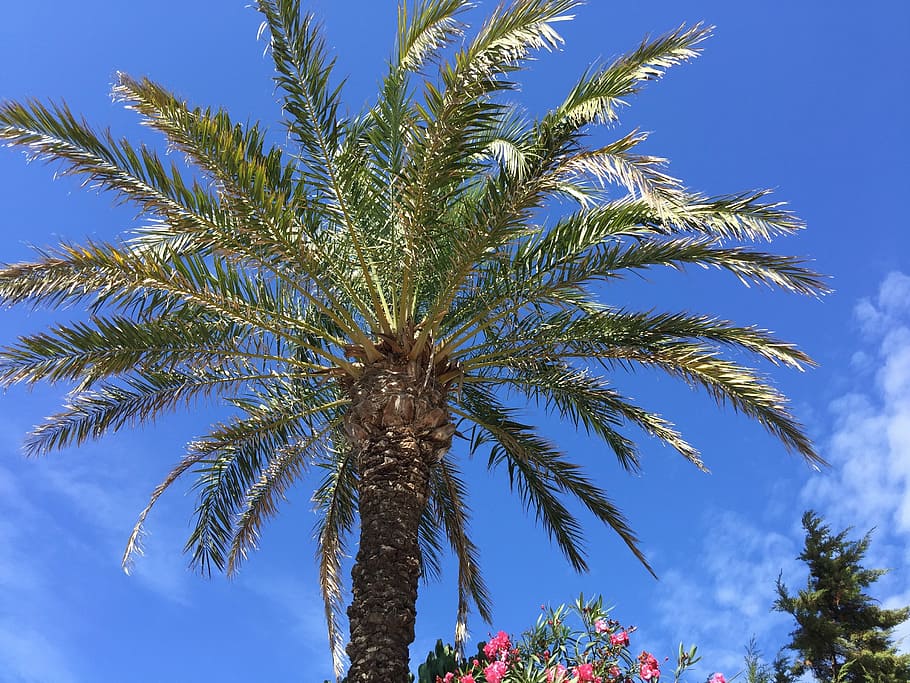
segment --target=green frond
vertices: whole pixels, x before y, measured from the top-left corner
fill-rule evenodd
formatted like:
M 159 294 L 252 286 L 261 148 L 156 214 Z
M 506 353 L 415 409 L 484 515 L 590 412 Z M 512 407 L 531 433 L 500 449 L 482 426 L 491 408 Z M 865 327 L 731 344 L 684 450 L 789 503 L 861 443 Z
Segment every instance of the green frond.
M 263 362 L 276 361 L 293 366 L 296 361 L 269 354 L 263 343 L 258 344 L 255 332 L 224 321 L 181 315 L 169 315 L 145 321 L 135 321 L 122 316 L 108 317 L 93 316 L 88 322 L 74 322 L 68 325 L 55 325 L 46 332 L 19 338 L 18 344 L 0 349 L 0 384 L 7 386 L 20 382 L 31 385 L 37 382 L 80 381 L 79 388 L 86 388 L 99 379 L 127 374 L 136 368 L 183 369 L 202 369 L 212 365 L 247 375 Z
M 553 340 L 558 346 L 565 342 L 576 348 L 575 343 L 589 344 L 599 355 L 612 348 L 638 347 L 647 348 L 659 348 L 661 344 L 680 340 L 709 342 L 722 346 L 738 348 L 761 357 L 776 365 L 788 366 L 797 370 L 816 365 L 812 359 L 793 344 L 779 340 L 767 331 L 754 326 L 742 327 L 716 317 L 679 313 L 634 312 L 621 310 L 605 310 L 569 321 L 564 315 L 561 319 L 567 321 L 567 327 L 562 327 L 559 317 L 552 319 L 552 328 L 543 332 L 544 339 L 551 331 L 556 335 Z
M 458 560 L 458 602 L 455 637 L 456 652 L 463 658 L 465 641 L 467 636 L 467 615 L 472 602 L 483 619 L 489 623 L 492 619 L 491 599 L 479 569 L 477 548 L 470 539 L 467 529 L 469 509 L 465 501 L 467 493 L 456 464 L 447 456 L 431 474 L 432 505 L 438 518 L 443 521 L 449 543 Z
M 347 541 L 353 528 L 357 511 L 357 479 L 355 458 L 352 450 L 336 440 L 332 457 L 320 466 L 327 471 L 313 497 L 319 517 L 316 525 L 317 555 L 319 562 L 319 580 L 324 603 L 329 642 L 332 653 L 334 673 L 339 679 L 344 671 L 345 658 L 344 637 L 338 626 L 343 614 L 341 559 L 346 553 Z
M 570 12 L 582 3 L 577 0 L 517 0 L 508 4 L 501 3 L 483 24 L 472 42 L 453 57 L 454 67 L 443 71 L 443 78 L 449 89 L 480 89 L 475 94 L 510 87 L 509 83 L 500 79 L 501 75 L 518 69 L 534 51 L 557 49 L 563 41 L 553 24 L 573 19 Z
M 665 343 L 651 349 L 615 349 L 610 357 L 602 359 L 608 364 L 613 360 L 634 362 L 658 367 L 670 374 L 680 377 L 693 385 L 705 388 L 720 406 L 729 403 L 735 410 L 756 420 L 791 452 L 798 453 L 810 464 L 821 465 L 828 464 L 815 450 L 803 427 L 789 411 L 787 399 L 755 371 L 732 362 L 714 357 L 714 349 L 702 345 L 686 343 Z
M 77 119 L 65 104 L 44 104 L 30 100 L 25 105 L 13 102 L 0 103 L 0 140 L 6 140 L 9 144 L 24 147 L 31 158 L 49 162 L 60 162 L 62 166 L 57 175 L 79 177 L 87 185 L 114 192 L 120 201 L 134 203 L 145 213 L 157 216 L 176 226 L 210 225 L 219 219 L 217 201 L 196 183 L 189 184 L 183 179 L 175 165 L 165 166 L 154 151 L 143 145 L 134 147 L 125 140 L 116 140 L 109 131 L 98 134 L 83 120 Z
M 191 565 L 208 576 L 213 566 L 220 571 L 226 569 L 234 540 L 238 545 L 237 552 L 241 553 L 256 539 L 252 536 L 257 522 L 251 516 L 246 525 L 247 535 L 236 538 L 236 521 L 249 502 L 251 494 L 261 493 L 256 511 L 268 515 L 265 508 L 272 499 L 269 494 L 278 491 L 275 487 L 286 481 L 281 476 L 293 476 L 303 464 L 293 460 L 297 445 L 302 446 L 301 457 L 312 455 L 318 441 L 310 441 L 314 432 L 321 433 L 321 426 L 332 418 L 332 411 L 345 402 L 335 400 L 324 390 L 299 387 L 284 394 L 275 386 L 268 386 L 267 393 L 251 399 L 232 401 L 246 412 L 229 422 L 217 425 L 207 436 L 190 444 L 187 452 L 207 454 L 198 462 L 194 487 L 199 491 L 195 525 L 184 549 L 191 554 Z M 288 455 L 275 473 L 265 473 L 266 484 L 256 489 L 264 471 L 283 453 Z M 297 391 L 296 401 L 291 399 Z
M 398 35 L 396 47 L 396 65 L 401 69 L 417 73 L 444 48 L 463 33 L 463 27 L 456 17 L 471 7 L 471 3 L 463 0 L 407 0 L 400 0 L 398 14 Z
M 602 244 L 618 242 L 622 238 L 638 239 L 660 235 L 685 235 L 689 233 L 707 238 L 744 241 L 769 240 L 775 236 L 790 234 L 802 228 L 803 224 L 790 213 L 781 209 L 782 204 L 763 202 L 769 191 L 708 198 L 686 192 L 677 197 L 678 201 L 663 203 L 658 210 L 649 202 L 625 198 L 574 213 L 560 220 L 536 238 L 528 241 L 517 249 L 516 262 L 523 267 L 545 269 L 579 256 Z
M 663 172 L 668 160 L 658 157 L 630 154 L 630 150 L 647 139 L 647 135 L 634 130 L 617 141 L 596 149 L 580 151 L 568 157 L 561 165 L 557 173 L 567 177 L 588 176 L 594 178 L 602 188 L 614 183 L 624 188 L 633 196 L 647 203 L 660 216 L 664 216 L 666 204 L 673 206 L 683 202 L 681 182 Z
M 234 267 L 222 258 L 172 253 L 161 255 L 103 244 L 90 244 L 83 247 L 63 246 L 36 263 L 12 266 L 0 272 L 0 295 L 9 300 L 38 300 L 58 305 L 88 297 L 129 301 L 130 296 L 157 292 L 178 303 L 188 303 L 206 312 L 213 318 L 259 329 L 294 345 L 305 348 L 316 356 L 343 368 L 351 366 L 348 362 L 321 346 L 310 343 L 302 333 L 308 333 L 320 338 L 328 337 L 328 329 L 309 326 L 279 283 L 271 283 Z M 329 338 L 325 340 L 343 346 L 345 340 Z
M 503 378 L 490 380 L 489 384 L 504 384 L 524 394 L 546 408 L 553 410 L 563 419 L 572 422 L 576 428 L 583 426 L 588 433 L 597 435 L 612 449 L 623 468 L 629 471 L 638 471 L 640 464 L 635 442 L 615 430 L 629 422 L 673 448 L 700 469 L 706 470 L 697 451 L 687 443 L 673 426 L 661 417 L 635 406 L 606 384 L 602 378 L 562 363 L 552 363 L 519 357 L 511 364 L 512 374 Z
M 341 86 L 332 89 L 330 82 L 334 61 L 330 59 L 321 29 L 312 15 L 301 15 L 299 0 L 257 0 L 257 6 L 265 17 L 270 39 L 271 52 L 277 73 L 275 80 L 280 90 L 284 93 L 283 104 L 288 117 L 288 128 L 301 147 L 301 161 L 306 165 L 305 178 L 314 190 L 318 191 L 323 210 L 333 212 L 337 223 L 343 226 L 357 259 L 361 276 L 369 293 L 373 314 L 384 332 L 391 333 L 392 313 L 384 294 L 385 284 L 376 280 L 378 267 L 367 250 L 365 226 L 357 224 L 346 186 L 346 170 L 338 166 L 337 154 L 345 134 L 345 124 L 339 113 Z
M 150 371 L 124 378 L 118 382 L 100 382 L 91 391 L 76 391 L 64 402 L 63 411 L 49 417 L 30 432 L 24 447 L 28 454 L 38 456 L 72 446 L 116 432 L 125 427 L 133 427 L 151 422 L 161 415 L 172 411 L 182 405 L 193 405 L 195 401 L 241 388 L 255 377 L 211 371 L 199 371 L 191 374 L 177 371 Z
M 325 440 L 330 430 L 334 428 L 335 423 L 328 422 L 308 435 L 277 449 L 270 455 L 268 463 L 262 470 L 258 481 L 246 490 L 243 507 L 236 516 L 232 530 L 233 536 L 227 556 L 226 571 L 229 576 L 237 572 L 241 563 L 246 560 L 249 552 L 256 549 L 263 524 L 277 514 L 279 502 L 284 499 L 284 494 L 298 479 L 310 463 L 315 461 L 326 448 Z
M 443 530 L 441 522 L 430 505 L 426 505 L 422 513 L 418 530 L 418 542 L 420 549 L 420 573 L 421 579 L 424 584 L 440 580 L 442 573 L 442 558 L 445 550 L 443 542 Z
M 653 41 L 646 38 L 636 50 L 621 57 L 605 68 L 593 69 L 583 75 L 564 102 L 549 118 L 552 126 L 566 125 L 576 129 L 593 122 L 615 122 L 618 118 L 617 108 L 625 103 L 622 99 L 638 92 L 643 83 L 659 79 L 668 68 L 696 57 L 699 53 L 697 46 L 710 35 L 712 28 L 697 24 L 689 29 L 683 26 Z
M 232 234 L 219 238 L 219 247 L 224 250 L 235 248 L 238 254 L 252 261 L 275 278 L 289 283 L 298 294 L 337 319 L 349 336 L 365 346 L 369 343 L 347 310 L 348 305 L 369 319 L 373 313 L 362 297 L 369 295 L 356 289 L 359 281 L 340 276 L 338 258 L 299 215 L 304 212 L 319 225 L 332 217 L 322 215 L 322 206 L 304 196 L 305 184 L 297 180 L 295 166 L 285 163 L 281 149 L 266 146 L 266 133 L 256 126 L 244 127 L 233 123 L 224 110 L 193 109 L 160 86 L 147 79 L 136 81 L 120 73 L 114 95 L 142 114 L 150 126 L 163 132 L 172 144 L 186 154 L 193 163 L 208 173 L 221 189 L 222 201 L 236 218 Z M 345 294 L 343 298 L 336 296 L 336 288 Z
M 254 125 L 246 127 L 233 123 L 226 111 L 196 108 L 190 109 L 188 105 L 160 85 L 147 78 L 136 80 L 123 73 L 119 73 L 113 91 L 114 98 L 141 115 L 145 124 L 163 133 L 171 145 L 185 154 L 194 165 L 204 171 L 220 185 L 224 198 L 230 202 L 233 210 L 248 218 L 258 212 L 260 221 L 252 227 L 260 232 L 272 229 L 263 236 L 271 239 L 267 246 L 287 248 L 278 229 L 285 226 L 269 226 L 265 220 L 280 222 L 281 217 L 291 215 L 304 201 L 301 186 L 295 183 L 295 166 L 285 163 L 282 149 L 267 146 L 266 139 L 267 132 Z
M 804 223 L 792 213 L 782 208 L 785 204 L 781 202 L 767 202 L 763 199 L 772 193 L 769 189 L 736 194 L 708 197 L 698 194 L 688 194 L 685 203 L 678 207 L 672 207 L 669 213 L 658 220 L 677 228 L 689 230 L 695 233 L 716 236 L 722 239 L 731 239 L 755 241 L 760 240 L 769 241 L 777 236 L 792 234 L 804 228 Z
M 827 284 L 821 276 L 804 266 L 804 259 L 755 251 L 746 247 L 719 247 L 714 239 L 690 237 L 671 239 L 642 239 L 628 246 L 616 245 L 603 248 L 579 265 L 566 269 L 575 282 L 596 278 L 621 276 L 623 270 L 636 270 L 659 266 L 668 266 L 679 269 L 688 264 L 697 265 L 703 268 L 713 267 L 731 272 L 745 285 L 756 284 L 779 288 L 803 295 L 816 295 L 827 291 Z M 589 275 L 579 277 L 585 270 Z
M 489 464 L 491 469 L 503 464 L 507 468 L 511 488 L 517 492 L 527 507 L 533 508 L 537 519 L 577 571 L 587 571 L 581 525 L 560 500 L 560 495 L 572 495 L 601 521 L 612 528 L 644 566 L 654 574 L 638 546 L 638 542 L 622 513 L 580 471 L 578 466 L 569 462 L 547 442 L 538 436 L 533 428 L 510 418 L 512 411 L 501 406 L 492 394 L 468 383 L 463 388 L 462 404 L 465 410 L 459 413 L 476 424 L 488 436 L 475 441 L 475 448 L 491 441 Z
M 402 198 L 414 224 L 422 231 L 423 239 L 415 239 L 415 247 L 428 254 L 432 273 L 453 273 L 445 283 L 433 283 L 429 291 L 438 293 L 428 312 L 429 324 L 424 327 L 424 335 L 430 334 L 470 272 L 470 264 L 487 248 L 486 244 L 506 235 L 512 221 L 500 219 L 499 181 L 494 178 L 488 186 L 489 199 L 479 207 L 478 215 L 462 227 L 441 222 L 437 207 L 457 204 L 472 187 L 468 179 L 476 178 L 480 170 L 477 159 L 489 151 L 486 132 L 500 125 L 507 108 L 491 100 L 492 94 L 511 86 L 502 76 L 520 68 L 534 50 L 556 48 L 562 40 L 552 24 L 571 19 L 569 12 L 580 4 L 574 0 L 524 0 L 499 7 L 481 28 L 472 42 L 456 54 L 451 65 L 442 69 L 442 91 L 427 81 L 420 109 L 427 131 L 414 139 L 411 153 L 412 161 L 404 170 Z M 420 339 L 414 351 L 420 351 L 426 336 Z M 449 242 L 441 250 L 438 245 L 440 241 Z M 490 240 L 485 234 L 487 230 L 494 234 Z

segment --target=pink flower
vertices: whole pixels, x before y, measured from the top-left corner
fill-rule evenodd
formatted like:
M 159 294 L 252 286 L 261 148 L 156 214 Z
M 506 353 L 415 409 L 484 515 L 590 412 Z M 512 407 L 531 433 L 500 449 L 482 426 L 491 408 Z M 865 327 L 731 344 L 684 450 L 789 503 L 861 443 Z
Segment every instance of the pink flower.
M 452 683 L 452 682 L 454 678 L 454 673 L 450 672 L 448 672 L 443 679 L 444 683 Z
M 563 664 L 559 663 L 554 667 L 546 669 L 546 679 L 547 683 L 561 683 L 566 680 L 567 669 Z
M 602 619 L 597 619 L 594 624 L 596 633 L 601 634 L 607 632 L 609 628 L 606 622 Z
M 621 669 L 617 666 L 612 666 L 608 672 L 609 676 L 614 679 L 618 679 L 621 675 Z
M 640 672 L 639 674 L 642 679 L 647 681 L 653 678 L 659 678 L 660 674 L 659 665 L 655 657 L 649 653 L 643 651 L 639 656 L 638 659 L 640 663 Z
M 575 673 L 578 683 L 592 683 L 594 679 L 593 665 L 589 663 L 579 664 L 575 669 Z
M 475 681 L 472 675 L 470 674 L 465 674 L 459 679 L 459 683 L 475 683 Z
M 499 683 L 506 674 L 508 670 L 508 665 L 503 661 L 496 661 L 489 665 L 484 669 L 484 673 L 487 683 Z
M 626 631 L 621 631 L 615 634 L 611 634 L 610 639 L 611 645 L 616 646 L 628 646 L 630 642 L 628 634 Z
M 723 674 L 719 672 L 715 672 L 709 679 L 709 683 L 727 683 L 725 678 Z
M 499 631 L 496 636 L 491 639 L 484 647 L 483 650 L 486 657 L 491 660 L 498 659 L 504 659 L 508 656 L 508 652 L 511 645 L 508 634 L 503 631 Z

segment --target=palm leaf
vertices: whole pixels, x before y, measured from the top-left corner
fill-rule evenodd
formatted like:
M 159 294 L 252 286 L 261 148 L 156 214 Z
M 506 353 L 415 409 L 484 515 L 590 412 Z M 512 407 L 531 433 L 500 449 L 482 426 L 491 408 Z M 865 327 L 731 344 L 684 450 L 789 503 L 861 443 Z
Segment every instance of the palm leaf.
M 336 677 L 340 678 L 343 671 L 345 658 L 344 639 L 338 627 L 343 611 L 341 567 L 341 559 L 346 551 L 347 539 L 353 527 L 357 508 L 357 479 L 353 451 L 338 444 L 339 448 L 332 453 L 332 458 L 323 465 L 326 473 L 314 494 L 313 499 L 320 514 L 316 527 L 316 534 L 318 550 L 320 585 L 324 603 L 329 642 L 333 658 L 333 666 Z
M 472 421 L 492 439 L 489 460 L 491 470 L 504 463 L 509 474 L 510 486 L 519 493 L 526 506 L 534 509 L 537 520 L 557 544 L 572 566 L 578 571 L 587 571 L 582 529 L 578 521 L 559 499 L 561 494 L 573 495 L 600 520 L 612 528 L 650 573 L 654 574 L 638 546 L 638 541 L 622 514 L 579 470 L 578 466 L 569 462 L 547 442 L 538 436 L 533 428 L 515 421 L 510 417 L 511 411 L 501 406 L 491 393 L 468 384 L 463 387 L 463 403 L 467 409 L 462 415 Z

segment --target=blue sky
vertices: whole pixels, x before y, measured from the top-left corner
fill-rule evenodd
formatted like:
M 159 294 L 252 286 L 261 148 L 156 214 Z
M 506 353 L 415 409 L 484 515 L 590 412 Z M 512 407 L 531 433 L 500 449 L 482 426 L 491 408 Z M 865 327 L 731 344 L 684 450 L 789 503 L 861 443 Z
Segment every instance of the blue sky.
M 627 476 L 594 443 L 539 414 L 543 431 L 590 468 L 630 518 L 661 580 L 652 579 L 614 536 L 587 517 L 592 572 L 578 577 L 507 492 L 507 482 L 469 463 L 475 513 L 472 527 L 495 603 L 495 629 L 519 631 L 535 620 L 540 605 L 601 592 L 622 621 L 640 626 L 632 645 L 672 656 L 679 640 L 698 642 L 706 661 L 699 673 L 736 671 L 750 636 L 772 657 L 791 626 L 785 616 L 769 613 L 776 576 L 800 586 L 801 513 L 812 506 L 836 526 L 876 527 L 869 563 L 895 569 L 874 590 L 887 607 L 910 604 L 910 235 L 905 207 L 910 175 L 910 84 L 904 60 L 910 5 L 900 1 L 746 3 L 701 0 L 618 3 L 593 0 L 562 30 L 567 46 L 534 64 L 517 99 L 533 114 L 557 102 L 589 63 L 633 48 L 644 35 L 703 20 L 718 27 L 701 58 L 648 89 L 625 112 L 623 125 L 653 131 L 647 151 L 672 159 L 670 171 L 694 189 L 713 194 L 768 186 L 809 224 L 806 232 L 773 245 L 780 252 L 811 256 L 818 270 L 830 274 L 835 293 L 819 301 L 741 287 L 731 279 L 702 272 L 660 273 L 603 290 L 610 304 L 715 313 L 743 323 L 757 323 L 801 344 L 821 365 L 806 373 L 771 373 L 833 467 L 815 474 L 752 424 L 671 381 L 644 373 L 616 379 L 624 390 L 679 424 L 714 472 L 705 476 L 656 443 L 645 442 L 643 474 Z M 320 681 L 331 672 L 316 581 L 309 480 L 302 481 L 238 578 L 203 580 L 189 572 L 181 552 L 193 506 L 192 493 L 165 497 L 150 521 L 146 554 L 128 578 L 119 568 L 119 556 L 137 514 L 184 444 L 220 413 L 212 407 L 41 460 L 25 460 L 19 447 L 28 428 L 56 408 L 61 390 L 6 391 L 0 412 L 0 683 L 68 683 L 190 681 Z M 0 99 L 61 98 L 95 124 L 134 137 L 150 138 L 108 95 L 115 71 L 151 76 L 198 104 L 225 105 L 237 119 L 278 120 L 269 62 L 255 36 L 260 19 L 242 0 L 163 0 L 136 3 L 51 1 L 9 4 L 0 23 Z M 53 171 L 6 149 L 0 153 L 0 262 L 28 258 L 28 244 L 48 245 L 62 238 L 109 237 L 134 224 L 133 213 L 66 180 L 53 182 Z M 391 0 L 314 0 L 307 5 L 324 17 L 353 111 L 371 99 L 394 35 L 395 3 Z M 422 587 L 414 652 L 422 655 L 438 637 L 451 638 L 456 609 L 451 567 L 440 583 Z M 0 312 L 2 344 L 54 318 L 47 314 L 16 310 Z M 481 640 L 491 628 L 474 618 L 471 633 Z

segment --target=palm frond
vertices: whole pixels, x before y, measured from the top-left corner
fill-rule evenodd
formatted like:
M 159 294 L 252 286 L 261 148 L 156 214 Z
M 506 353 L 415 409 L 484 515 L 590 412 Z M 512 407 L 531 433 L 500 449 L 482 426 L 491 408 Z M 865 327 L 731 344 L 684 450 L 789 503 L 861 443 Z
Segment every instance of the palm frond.
M 252 380 L 261 379 L 261 375 L 248 376 L 209 371 L 191 373 L 173 371 L 150 371 L 127 377 L 119 382 L 101 382 L 93 390 L 76 392 L 67 398 L 62 411 L 47 418 L 30 432 L 24 446 L 27 454 L 39 456 L 71 446 L 78 446 L 91 439 L 97 439 L 125 428 L 150 423 L 163 414 L 173 411 L 180 405 L 193 405 L 195 401 L 223 393 L 242 389 Z
M 195 471 L 196 479 L 194 486 L 199 492 L 194 527 L 184 549 L 191 554 L 191 565 L 208 576 L 213 568 L 226 570 L 233 543 L 236 539 L 235 521 L 249 501 L 249 496 L 276 454 L 288 453 L 274 473 L 265 473 L 266 484 L 255 491 L 261 493 L 256 511 L 263 512 L 280 485 L 287 481 L 280 476 L 294 476 L 303 463 L 292 458 L 298 444 L 304 449 L 299 452 L 302 457 L 310 456 L 319 441 L 311 441 L 312 432 L 321 433 L 313 425 L 322 424 L 331 418 L 332 411 L 345 402 L 336 400 L 317 388 L 303 393 L 293 401 L 270 385 L 268 392 L 252 399 L 233 401 L 246 412 L 227 423 L 219 424 L 205 437 L 189 444 L 188 453 L 203 453 L 207 456 L 200 460 Z M 254 538 L 248 534 L 238 540 L 238 552 L 242 552 L 244 541 L 253 542 Z M 250 534 L 256 528 L 255 519 L 250 517 L 245 528 Z
M 323 210 L 333 212 L 338 225 L 343 226 L 357 259 L 364 283 L 369 293 L 374 315 L 385 333 L 391 333 L 391 310 L 384 293 L 384 283 L 377 281 L 378 266 L 368 254 L 363 233 L 365 227 L 356 223 L 345 184 L 344 169 L 339 168 L 336 155 L 345 133 L 345 126 L 339 113 L 341 85 L 332 89 L 330 82 L 334 61 L 329 58 L 321 28 L 313 16 L 301 14 L 299 0 L 257 0 L 257 6 L 266 18 L 265 25 L 269 30 L 271 52 L 277 73 L 275 81 L 284 94 L 283 104 L 288 116 L 288 129 L 301 146 L 303 153 L 301 159 L 306 165 L 306 180 L 318 191 Z
M 267 362 L 295 365 L 296 359 L 286 359 L 269 351 L 265 340 L 258 339 L 255 331 L 219 319 L 211 320 L 201 316 L 170 315 L 139 322 L 122 316 L 105 317 L 94 316 L 87 322 L 76 321 L 68 325 L 54 325 L 47 332 L 21 337 L 15 345 L 0 349 L 0 384 L 7 386 L 21 382 L 32 384 L 42 380 L 51 383 L 80 380 L 79 389 L 89 388 L 96 380 L 126 374 L 137 368 L 156 368 L 166 370 L 176 368 L 203 369 L 207 366 L 231 367 L 242 373 L 247 373 Z
M 484 380 L 484 384 L 501 384 L 514 388 L 548 409 L 552 409 L 564 420 L 572 422 L 576 428 L 583 426 L 588 433 L 597 435 L 612 449 L 623 468 L 629 471 L 637 471 L 640 466 L 639 455 L 634 441 L 619 433 L 616 428 L 631 423 L 673 448 L 700 469 L 706 470 L 697 451 L 685 441 L 676 429 L 666 420 L 631 403 L 618 392 L 606 385 L 603 379 L 563 363 L 550 363 L 517 356 L 511 365 L 512 373 L 506 377 Z
M 344 443 L 336 441 L 331 459 L 322 466 L 327 471 L 313 497 L 319 516 L 316 527 L 319 565 L 319 580 L 324 602 L 329 642 L 333 658 L 333 666 L 336 677 L 340 678 L 344 670 L 345 659 L 344 638 L 338 626 L 343 613 L 341 559 L 346 553 L 347 540 L 353 527 L 357 509 L 357 478 L 355 460 L 352 449 L 346 448 Z
M 800 258 L 759 252 L 745 247 L 721 247 L 712 239 L 686 237 L 673 239 L 643 239 L 627 246 L 617 245 L 602 248 L 588 259 L 566 269 L 566 273 L 577 282 L 588 278 L 579 278 L 580 273 L 586 271 L 591 278 L 614 277 L 621 275 L 623 270 L 636 270 L 659 266 L 668 266 L 679 269 L 688 264 L 717 268 L 733 273 L 744 285 L 757 284 L 779 288 L 805 295 L 816 295 L 827 291 L 827 284 L 823 278 L 805 266 L 806 261 Z
M 443 521 L 449 543 L 458 560 L 458 603 L 455 636 L 455 647 L 459 657 L 463 659 L 465 641 L 467 634 L 467 615 L 472 602 L 483 619 L 489 623 L 492 619 L 491 600 L 486 586 L 480 573 L 478 561 L 478 549 L 471 540 L 467 530 L 469 510 L 465 501 L 467 493 L 456 464 L 447 456 L 431 474 L 432 505 L 435 509 L 436 516 Z
M 464 0 L 417 0 L 409 7 L 410 0 L 400 0 L 398 18 L 398 35 L 396 49 L 396 65 L 401 69 L 412 72 L 418 72 L 437 55 L 439 51 L 463 33 L 463 27 L 456 17 L 471 7 L 471 3 Z
M 184 456 L 181 460 L 169 473 L 166 477 L 154 490 L 147 505 L 141 512 L 127 542 L 121 562 L 121 566 L 128 575 L 132 572 L 135 556 L 143 554 L 142 544 L 145 520 L 159 499 L 174 482 L 199 462 L 206 455 L 202 453 L 192 453 Z
M 159 216 L 176 225 L 188 225 L 213 222 L 218 203 L 197 184 L 187 184 L 174 164 L 167 168 L 154 151 L 143 145 L 135 147 L 125 140 L 116 140 L 110 132 L 97 133 L 83 120 L 77 118 L 65 104 L 45 104 L 35 101 L 24 103 L 7 102 L 0 104 L 0 139 L 26 149 L 31 158 L 49 162 L 61 162 L 62 168 L 57 175 L 81 177 L 84 183 L 116 193 L 119 200 L 133 203 L 146 213 Z
M 561 494 L 574 496 L 601 521 L 611 527 L 650 573 L 654 573 L 638 546 L 638 541 L 624 517 L 599 489 L 584 476 L 577 465 L 569 462 L 545 440 L 539 437 L 534 429 L 511 418 L 512 411 L 501 406 L 492 394 L 471 384 L 463 386 L 462 403 L 467 410 L 460 413 L 486 433 L 491 441 L 489 464 L 491 469 L 501 465 L 507 468 L 511 487 L 518 492 L 527 507 L 533 508 L 537 519 L 577 571 L 587 571 L 582 529 L 578 521 L 559 499 Z M 486 443 L 486 438 L 475 440 L 475 447 Z
M 236 516 L 232 530 L 233 536 L 227 556 L 226 571 L 228 575 L 235 574 L 250 551 L 256 549 L 263 524 L 277 514 L 279 501 L 284 499 L 284 494 L 298 479 L 310 463 L 318 459 L 326 447 L 325 442 L 327 435 L 336 426 L 336 422 L 329 421 L 309 434 L 275 450 L 267 465 L 262 471 L 258 481 L 245 491 L 243 507 Z
M 710 35 L 712 28 L 697 24 L 689 29 L 683 26 L 652 41 L 646 38 L 636 50 L 621 57 L 605 68 L 591 70 L 583 75 L 564 102 L 550 117 L 551 125 L 567 125 L 576 129 L 586 124 L 597 121 L 610 123 L 618 119 L 618 107 L 626 103 L 622 99 L 636 93 L 643 83 L 659 79 L 668 68 L 696 57 L 699 53 L 697 46 Z
M 815 450 L 802 425 L 790 413 L 786 397 L 769 384 L 767 380 L 754 371 L 731 361 L 716 358 L 712 349 L 697 344 L 681 343 L 670 343 L 648 350 L 620 349 L 613 351 L 611 359 L 632 361 L 661 368 L 668 373 L 682 378 L 694 385 L 706 389 L 719 405 L 729 404 L 736 410 L 758 421 L 767 431 L 778 439 L 789 451 L 800 454 L 809 464 L 822 465 L 828 464 Z M 610 359 L 603 359 L 609 364 Z
M 226 112 L 197 108 L 190 110 L 186 104 L 157 84 L 147 79 L 136 81 L 121 73 L 113 93 L 142 115 L 150 126 L 163 132 L 172 144 L 185 153 L 195 165 L 206 171 L 221 188 L 223 201 L 236 220 L 231 234 L 219 237 L 219 249 L 233 249 L 279 280 L 287 282 L 300 296 L 334 318 L 350 337 L 368 348 L 369 342 L 347 309 L 348 304 L 370 321 L 372 312 L 356 288 L 359 281 L 340 276 L 338 257 L 325 248 L 328 243 L 307 229 L 307 223 L 298 219 L 301 212 L 320 217 L 322 208 L 303 194 L 305 185 L 297 181 L 295 166 L 285 163 L 281 149 L 266 147 L 266 133 L 255 126 L 245 128 L 232 122 Z M 343 301 L 335 295 L 336 288 L 345 294 Z M 158 233 L 146 230 L 146 235 Z

